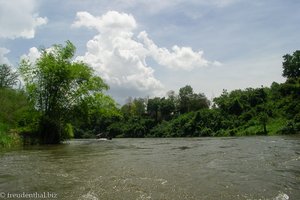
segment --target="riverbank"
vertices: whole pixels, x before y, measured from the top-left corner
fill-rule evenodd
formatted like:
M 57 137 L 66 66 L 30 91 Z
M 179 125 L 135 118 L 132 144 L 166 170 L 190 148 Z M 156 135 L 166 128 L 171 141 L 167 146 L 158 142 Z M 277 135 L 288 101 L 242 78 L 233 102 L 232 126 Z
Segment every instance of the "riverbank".
M 18 135 L 22 134 L 26 138 L 34 138 L 43 144 L 58 144 L 62 141 L 73 137 L 78 138 L 94 138 L 100 133 L 105 133 L 108 137 L 117 138 L 176 137 L 241 136 L 250 135 L 276 135 L 295 134 L 300 132 L 300 88 L 299 65 L 300 51 L 296 51 L 293 55 L 285 55 L 283 63 L 283 75 L 287 80 L 283 83 L 273 82 L 270 87 L 263 86 L 256 88 L 237 89 L 230 91 L 224 89 L 221 95 L 210 100 L 202 93 L 195 92 L 190 84 L 180 88 L 178 92 L 170 91 L 163 97 L 151 97 L 129 98 L 123 106 L 119 105 L 111 97 L 102 92 L 108 89 L 108 85 L 85 64 L 79 62 L 82 72 L 78 71 L 71 59 L 75 52 L 75 46 L 68 40 L 66 46 L 54 45 L 57 55 L 57 59 L 46 53 L 41 59 L 45 61 L 32 64 L 25 61 L 19 66 L 21 74 L 26 79 L 25 90 L 14 89 L 14 85 L 7 85 L 0 89 L 0 120 L 4 126 L 1 134 L 0 145 L 5 146 L 10 146 L 14 144 L 14 140 L 18 141 Z M 61 65 L 67 68 L 62 71 L 59 67 L 62 59 L 58 59 L 64 51 L 71 52 L 68 65 Z M 39 82 L 52 83 L 50 77 L 55 77 L 57 87 L 53 90 L 45 84 L 40 86 Z M 299 70 L 294 74 L 285 74 L 293 68 Z M 83 72 L 88 72 L 87 78 L 82 79 Z M 3 65 L 1 69 L 9 70 L 9 66 Z M 85 84 L 80 80 L 92 80 Z M 84 90 L 79 86 L 79 82 L 83 84 Z M 11 133 L 10 129 L 19 130 Z M 69 91 L 73 86 L 76 90 Z M 68 82 L 64 80 L 71 78 Z M 48 56 L 53 60 L 49 61 Z M 66 91 L 71 93 L 66 95 Z M 294 59 L 285 59 L 289 57 Z M 36 79 L 38 76 L 41 80 Z M 77 75 L 73 77 L 73 73 Z
M 27 147 L 34 145 L 32 146 L 38 145 L 38 142 L 36 138 L 34 139 L 27 138 L 27 141 L 23 141 L 25 140 L 20 136 L 20 134 L 13 130 L 4 129 L 0 126 L 1 127 L 0 132 L 0 151 L 3 150 L 7 150 L 21 148 L 25 143 Z M 259 126 L 254 126 L 250 127 L 240 132 L 238 132 L 233 136 L 236 137 L 261 136 L 288 136 L 292 137 L 293 136 L 298 137 L 300 136 L 300 132 L 298 132 L 290 134 L 278 134 L 281 129 L 278 123 L 279 122 L 273 123 L 272 125 L 272 123 L 268 126 L 268 130 L 270 130 L 270 132 L 266 135 L 260 134 L 261 132 L 261 127 Z M 190 136 L 179 137 L 175 136 L 161 137 L 148 135 L 144 138 L 150 138 L 148 139 L 154 138 L 159 139 L 168 138 L 173 139 L 177 138 L 178 139 L 183 138 L 181 139 L 188 138 L 202 138 L 204 137 Z M 209 136 L 204 138 L 218 138 L 222 137 L 225 138 L 229 138 L 234 137 L 229 133 L 231 132 L 225 132 L 222 134 L 216 134 L 213 136 Z M 114 139 L 114 140 L 124 138 L 129 139 L 131 139 L 125 137 L 120 136 L 115 138 Z M 78 140 L 78 138 L 75 138 L 67 141 Z M 88 138 L 80 138 L 83 139 L 94 139 L 90 137 Z M 29 141 L 34 141 L 35 139 L 35 142 L 31 142 Z M 134 138 L 130 138 L 132 139 L 136 139 Z
M 6 124 L 0 123 L 0 150 L 3 149 L 5 149 L 14 148 L 22 145 L 22 139 L 18 133 L 12 130 L 9 130 L 8 126 Z

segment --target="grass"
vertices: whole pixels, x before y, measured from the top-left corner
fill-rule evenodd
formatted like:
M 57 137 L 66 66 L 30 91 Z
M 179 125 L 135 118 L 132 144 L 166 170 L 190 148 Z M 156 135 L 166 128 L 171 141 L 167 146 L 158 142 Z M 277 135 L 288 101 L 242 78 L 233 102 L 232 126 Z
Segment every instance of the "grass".
M 21 143 L 21 139 L 19 135 L 15 132 L 11 130 L 9 130 L 9 127 L 5 124 L 0 122 L 0 149 L 5 149 L 15 147 L 20 145 Z
M 257 122 L 256 123 L 252 123 L 246 126 L 239 128 L 236 133 L 236 136 L 243 136 L 258 135 L 262 135 L 263 130 L 263 126 Z M 286 126 L 287 120 L 285 119 L 279 118 L 275 118 L 277 119 L 271 119 L 268 121 L 266 126 L 268 134 L 266 135 L 280 135 L 280 130 L 284 127 Z
M 287 120 L 279 118 L 275 119 L 272 119 L 267 125 L 268 135 L 278 135 L 280 130 L 284 127 L 285 127 L 285 126 L 287 122 Z

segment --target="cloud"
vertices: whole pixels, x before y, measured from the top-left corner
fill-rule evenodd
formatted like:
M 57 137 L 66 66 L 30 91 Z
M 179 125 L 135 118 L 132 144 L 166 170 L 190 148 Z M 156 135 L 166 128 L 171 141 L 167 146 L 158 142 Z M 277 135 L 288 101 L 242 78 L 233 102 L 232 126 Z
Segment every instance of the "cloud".
M 224 7 L 235 3 L 241 0 L 214 0 L 210 2 L 212 3 L 212 4 L 217 6 L 220 7 Z
M 121 13 L 114 11 L 110 11 L 99 17 L 95 17 L 86 12 L 78 12 L 76 20 L 72 26 L 75 27 L 80 27 L 84 26 L 89 28 L 93 28 L 99 31 L 97 35 L 87 43 L 87 51 L 84 56 L 79 56 L 76 60 L 81 60 L 92 66 L 100 76 L 104 78 L 106 82 L 110 85 L 113 93 L 122 90 L 125 92 L 139 94 L 143 95 L 157 93 L 163 90 L 163 86 L 161 82 L 154 77 L 154 71 L 146 62 L 147 51 L 142 44 L 134 40 L 132 31 L 137 27 L 136 21 L 132 16 L 125 13 Z
M 115 11 L 110 11 L 100 17 L 96 17 L 87 12 L 78 12 L 72 27 L 86 27 L 90 29 L 94 29 L 98 31 L 97 35 L 87 42 L 87 51 L 84 56 L 79 56 L 77 59 L 85 62 L 92 66 L 100 76 L 104 78 L 111 87 L 112 90 L 119 93 L 122 90 L 132 94 L 147 95 L 156 95 L 161 94 L 164 89 L 163 85 L 154 75 L 154 69 L 147 64 L 146 58 L 152 58 L 159 65 L 172 69 L 191 70 L 198 67 L 208 66 L 215 63 L 209 61 L 203 58 L 203 51 L 195 52 L 189 47 L 184 47 L 174 46 L 171 51 L 165 48 L 160 48 L 150 39 L 145 31 L 141 32 L 136 35 L 134 31 L 138 28 L 136 21 L 132 15 L 124 13 L 120 13 Z
M 11 64 L 9 60 L 5 55 L 9 53 L 10 51 L 11 50 L 1 47 L 0 48 L 0 64 L 4 64 L 11 65 Z
M 31 63 L 35 63 L 37 59 L 41 56 L 41 52 L 35 47 L 31 47 L 33 48 L 30 48 L 28 54 L 25 54 L 21 56 L 21 60 L 23 59 L 29 61 Z
M 77 21 L 74 22 L 72 26 L 75 27 L 82 27 L 82 26 L 95 29 L 102 33 L 118 33 L 118 31 L 125 32 L 131 31 L 135 29 L 137 26 L 136 22 L 133 16 L 125 13 L 121 13 L 114 11 L 110 11 L 106 13 L 106 14 L 99 17 L 95 17 L 89 13 L 87 12 L 77 12 L 76 17 Z
M 211 65 L 218 65 L 221 63 L 214 61 L 216 62 L 211 62 L 203 58 L 203 51 L 201 51 L 197 52 L 193 51 L 191 47 L 180 47 L 176 45 L 172 46 L 172 52 L 165 48 L 160 48 L 150 39 L 145 31 L 142 31 L 138 36 L 138 38 L 142 41 L 146 48 L 149 52 L 149 54 L 157 63 L 161 65 L 172 69 L 176 69 L 191 70 L 195 68 L 201 67 L 205 67 Z
M 0 34 L 0 38 L 4 38 L 13 39 L 21 37 L 22 38 L 28 38 L 26 39 L 34 38 L 36 29 L 37 27 L 47 23 L 47 18 L 39 17 L 35 11 L 37 2 L 34 0 L 11 0 L 7 1 L 3 0 L 0 0 L 0 25 L 1 29 Z
M 170 12 L 170 10 L 172 10 L 181 11 L 183 6 L 188 5 L 194 7 L 202 6 L 219 7 L 219 8 L 229 6 L 241 0 L 208 0 L 210 1 L 204 0 L 188 0 L 190 1 L 182 0 L 163 0 L 165 1 L 157 0 L 151 0 L 151 3 L 149 3 L 149 0 L 131 0 L 127 1 L 117 0 L 113 0 L 105 2 L 101 2 L 103 7 L 108 7 L 121 10 L 139 10 L 145 13 L 149 13 L 156 14 L 162 12 Z M 113 5 L 114 6 L 109 6 L 109 5 Z

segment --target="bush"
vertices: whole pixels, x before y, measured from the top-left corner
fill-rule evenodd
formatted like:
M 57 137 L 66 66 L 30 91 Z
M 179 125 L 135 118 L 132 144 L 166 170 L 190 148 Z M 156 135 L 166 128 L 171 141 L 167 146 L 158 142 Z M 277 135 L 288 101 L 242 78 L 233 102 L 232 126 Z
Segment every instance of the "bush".
M 296 132 L 295 125 L 292 121 L 288 121 L 286 125 L 278 131 L 280 132 L 278 133 L 283 134 L 295 134 Z
M 201 129 L 199 135 L 199 136 L 203 137 L 212 136 L 213 135 L 213 131 L 209 128 L 205 127 L 206 128 Z
M 158 137 L 172 137 L 176 134 L 173 134 L 170 126 L 170 123 L 169 123 L 165 121 L 164 121 L 160 124 L 159 124 L 152 129 L 151 128 L 150 135 L 147 136 Z
M 63 134 L 62 137 L 63 140 L 74 138 L 74 131 L 73 127 L 71 123 L 66 123 L 65 128 L 64 126 L 64 130 L 62 134 Z
M 0 122 L 0 149 L 3 148 L 9 148 L 19 146 L 21 143 L 21 139 L 17 132 L 13 131 L 9 131 L 9 129 L 7 125 Z
M 300 122 L 296 122 L 298 123 L 295 123 L 295 130 L 298 134 L 300 131 Z

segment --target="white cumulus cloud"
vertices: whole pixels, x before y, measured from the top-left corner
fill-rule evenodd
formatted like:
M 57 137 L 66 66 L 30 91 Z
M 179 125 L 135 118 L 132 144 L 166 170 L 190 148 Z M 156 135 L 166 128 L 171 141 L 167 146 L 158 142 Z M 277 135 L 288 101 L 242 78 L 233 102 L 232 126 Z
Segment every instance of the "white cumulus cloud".
M 9 53 L 10 51 L 11 50 L 1 47 L 0 48 L 0 64 L 5 64 L 10 65 L 11 64 L 9 60 L 5 55 Z
M 21 56 L 21 59 L 23 59 L 30 62 L 31 63 L 35 63 L 38 58 L 40 58 L 41 54 L 41 53 L 36 47 L 32 47 L 31 49 L 30 47 L 28 54 L 25 54 Z
M 110 11 L 101 16 L 94 16 L 87 12 L 78 12 L 75 20 L 72 26 L 77 28 L 85 27 L 99 31 L 92 39 L 87 42 L 87 51 L 84 56 L 79 56 L 76 60 L 81 60 L 91 65 L 108 83 L 113 91 L 117 91 L 123 93 L 127 92 L 132 95 L 157 95 L 164 90 L 163 84 L 154 76 L 154 69 L 146 63 L 146 57 L 152 58 L 160 65 L 172 69 L 176 69 L 191 70 L 197 67 L 207 66 L 215 63 L 203 59 L 203 51 L 195 52 L 189 47 L 184 47 L 174 46 L 171 51 L 166 48 L 160 48 L 150 39 L 145 31 L 141 32 L 136 35 L 134 31 L 138 26 L 135 19 L 132 15 L 115 11 Z
M 163 86 L 160 81 L 154 77 L 154 71 L 151 67 L 147 65 L 145 60 L 147 55 L 147 51 L 142 44 L 133 38 L 133 31 L 137 26 L 135 19 L 130 15 L 114 11 L 110 11 L 99 17 L 95 17 L 86 12 L 81 12 L 77 13 L 77 18 L 73 25 L 75 27 L 79 27 L 83 26 L 96 29 L 100 32 L 92 39 L 87 42 L 87 51 L 84 56 L 79 56 L 76 60 L 81 60 L 91 65 L 106 81 L 111 87 L 112 92 L 120 91 L 132 95 L 137 94 L 144 95 L 156 93 L 163 90 Z
M 13 39 L 21 37 L 22 38 L 34 38 L 36 29 L 39 26 L 47 23 L 47 18 L 43 17 L 39 17 L 38 13 L 36 13 L 36 7 L 37 1 L 33 0 L 0 0 L 0 25 L 1 29 L 0 34 L 0 38 L 4 38 Z
M 208 66 L 209 65 L 217 65 L 221 63 L 215 62 L 211 62 L 203 58 L 203 51 L 201 51 L 197 52 L 193 51 L 191 47 L 180 47 L 176 45 L 174 45 L 171 51 L 166 48 L 160 48 L 150 39 L 145 31 L 142 31 L 138 36 L 138 38 L 142 41 L 145 46 L 145 48 L 149 51 L 149 55 L 159 64 L 166 67 L 173 69 L 176 69 L 191 70 L 195 68 Z
M 110 11 L 105 14 L 99 17 L 95 17 L 89 13 L 87 12 L 78 12 L 76 16 L 76 20 L 73 24 L 74 27 L 79 27 L 84 26 L 90 28 L 97 29 L 99 32 L 104 33 L 118 33 L 117 31 L 125 32 L 130 31 L 136 28 L 137 26 L 136 22 L 133 16 L 125 13 L 120 13 L 116 11 Z

